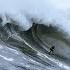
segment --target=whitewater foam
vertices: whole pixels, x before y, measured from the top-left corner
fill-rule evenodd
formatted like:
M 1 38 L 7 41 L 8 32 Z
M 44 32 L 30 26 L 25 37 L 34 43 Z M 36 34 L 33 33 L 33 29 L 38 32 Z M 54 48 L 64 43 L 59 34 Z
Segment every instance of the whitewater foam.
M 17 0 L 19 1 L 15 0 L 5 0 L 7 1 L 3 0 L 0 0 L 0 14 L 3 15 L 1 14 L 6 14 L 7 13 L 9 17 L 16 21 L 18 23 L 14 23 L 20 26 L 22 30 L 28 30 L 32 25 L 31 17 L 32 18 L 36 19 L 34 20 L 42 24 L 49 25 L 50 24 L 54 26 L 58 26 L 57 27 L 65 32 L 70 35 L 70 28 L 69 30 L 70 26 L 70 12 L 69 14 L 70 10 L 70 1 L 68 0 L 56 0 L 58 1 L 54 0 Z M 29 18 L 24 14 L 28 14 L 30 17 Z M 5 21 L 8 21 L 6 18 Z M 6 25 L 4 23 L 1 24 Z M 41 22 L 40 20 L 41 18 Z

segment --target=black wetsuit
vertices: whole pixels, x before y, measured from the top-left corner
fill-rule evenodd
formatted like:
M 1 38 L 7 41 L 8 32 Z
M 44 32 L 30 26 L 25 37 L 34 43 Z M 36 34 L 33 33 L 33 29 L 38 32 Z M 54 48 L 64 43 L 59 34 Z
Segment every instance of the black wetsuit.
M 50 49 L 50 52 L 48 53 L 53 54 L 54 53 L 55 47 L 56 46 L 52 46 Z

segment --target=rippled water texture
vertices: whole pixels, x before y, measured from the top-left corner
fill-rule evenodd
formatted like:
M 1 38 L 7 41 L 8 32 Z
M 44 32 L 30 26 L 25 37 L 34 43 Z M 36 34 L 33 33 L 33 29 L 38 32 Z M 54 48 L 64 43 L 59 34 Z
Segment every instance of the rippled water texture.
M 43 25 L 33 24 L 33 27 L 31 28 L 27 31 L 20 31 L 20 28 L 16 25 L 8 23 L 4 26 L 5 27 L 0 26 L 0 70 L 70 70 L 70 41 L 65 38 L 64 35 L 65 34 L 63 34 L 57 30 L 57 27 L 52 27 L 51 25 L 48 27 Z M 53 46 L 55 46 L 55 50 L 54 50 L 53 54 L 49 54 L 50 50 L 50 48 Z

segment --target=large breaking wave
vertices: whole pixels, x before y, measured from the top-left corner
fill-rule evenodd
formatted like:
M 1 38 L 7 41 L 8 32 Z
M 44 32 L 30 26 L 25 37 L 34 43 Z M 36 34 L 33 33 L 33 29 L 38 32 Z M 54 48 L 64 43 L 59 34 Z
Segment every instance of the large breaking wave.
M 70 70 L 70 36 L 70 31 L 69 26 L 70 28 L 69 11 L 70 6 L 69 4 L 69 0 L 66 1 L 60 0 L 56 2 L 55 0 L 51 1 L 45 0 L 36 0 L 32 1 L 32 0 L 27 1 L 21 0 L 22 1 L 12 0 L 13 1 L 7 0 L 4 4 L 4 0 L 0 1 L 0 35 L 0 70 Z M 53 45 L 55 46 L 55 50 L 53 54 L 49 54 L 50 50 L 50 49 Z
M 20 70 L 18 69 L 23 70 L 57 70 L 55 69 L 60 70 L 69 70 L 70 68 L 70 66 L 69 61 L 70 57 L 68 53 L 70 53 L 69 50 L 70 50 L 69 45 L 70 47 L 70 41 L 67 39 L 65 34 L 62 31 L 61 32 L 57 26 L 53 26 L 53 25 L 46 26 L 42 24 L 40 24 L 41 20 L 40 22 L 35 22 L 34 18 L 31 19 L 33 23 L 32 27 L 27 30 L 26 30 L 23 28 L 25 27 L 21 28 L 22 26 L 19 25 L 17 21 L 15 21 L 7 16 L 6 16 L 10 21 L 3 22 L 3 18 L 0 18 L 1 23 L 0 28 L 0 51 L 1 49 L 0 58 L 1 60 L 0 61 L 1 65 L 0 63 L 0 69 L 2 70 L 6 69 L 7 70 Z M 54 55 L 49 55 L 51 45 L 52 46 L 54 45 L 56 46 L 55 49 Z M 2 25 L 2 23 L 5 23 L 5 25 Z

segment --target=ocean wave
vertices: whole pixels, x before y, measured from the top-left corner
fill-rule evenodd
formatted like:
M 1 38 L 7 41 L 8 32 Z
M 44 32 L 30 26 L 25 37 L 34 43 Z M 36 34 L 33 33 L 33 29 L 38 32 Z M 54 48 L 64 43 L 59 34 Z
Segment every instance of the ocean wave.
M 0 0 L 0 70 L 70 70 L 70 28 L 70 18 L 69 20 L 70 15 L 69 11 L 70 7 L 69 0 L 65 1 L 61 0 L 57 1 L 53 0 L 54 1 L 48 0 L 31 0 L 27 1 L 23 0 L 18 1 L 16 0 L 9 0 L 3 1 L 5 0 Z
M 44 24 L 39 24 L 33 23 L 33 25 L 30 29 L 26 31 L 22 31 L 20 28 L 20 26 L 14 24 L 8 23 L 7 22 L 4 26 L 0 26 L 0 40 L 1 48 L 2 48 L 1 50 L 0 59 L 2 59 L 2 61 L 0 61 L 1 62 L 5 61 L 3 62 L 6 64 L 1 63 L 1 65 L 0 65 L 2 70 L 6 69 L 9 70 L 13 69 L 14 70 L 20 70 L 18 69 L 25 70 L 47 70 L 45 69 L 52 70 L 62 70 L 66 69 L 64 70 L 69 70 L 70 68 L 69 64 L 69 60 L 70 58 L 68 52 L 69 54 L 69 51 L 70 41 L 66 40 L 68 39 L 64 37 L 66 36 L 60 31 L 59 31 L 57 27 L 53 27 L 52 25 L 48 26 L 42 25 Z M 55 45 L 55 50 L 53 54 L 49 54 L 51 46 L 52 46 Z M 67 51 L 64 53 L 62 52 Z M 8 64 L 8 68 L 7 66 Z

